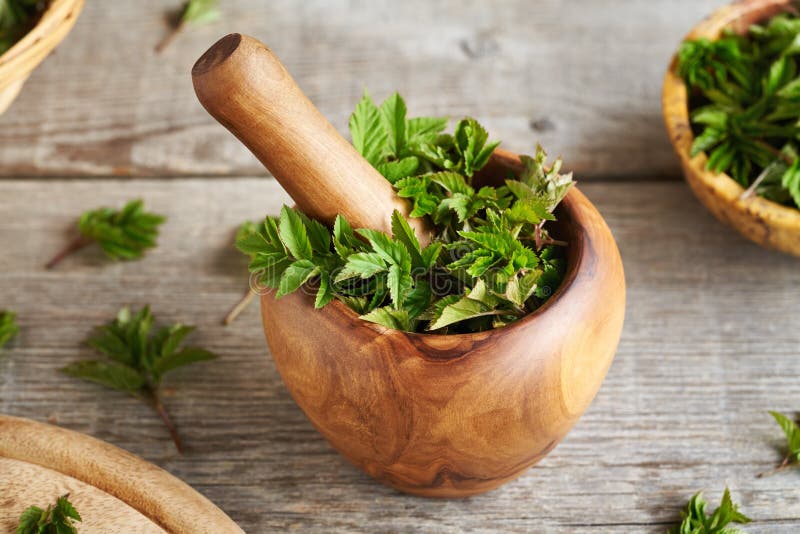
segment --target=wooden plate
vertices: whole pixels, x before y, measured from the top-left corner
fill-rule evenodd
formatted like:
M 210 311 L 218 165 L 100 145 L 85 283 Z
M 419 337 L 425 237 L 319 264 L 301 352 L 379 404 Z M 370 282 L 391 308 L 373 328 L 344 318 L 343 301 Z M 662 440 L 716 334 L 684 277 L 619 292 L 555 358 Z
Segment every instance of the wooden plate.
M 168 472 L 108 443 L 68 430 L 24 419 L 0 415 L 0 532 L 14 532 L 21 512 L 31 505 L 45 507 L 54 502 L 57 497 L 67 493 L 84 520 L 77 527 L 81 534 L 96 532 L 155 533 L 210 533 L 219 534 L 243 532 L 228 516 L 207 499 Z

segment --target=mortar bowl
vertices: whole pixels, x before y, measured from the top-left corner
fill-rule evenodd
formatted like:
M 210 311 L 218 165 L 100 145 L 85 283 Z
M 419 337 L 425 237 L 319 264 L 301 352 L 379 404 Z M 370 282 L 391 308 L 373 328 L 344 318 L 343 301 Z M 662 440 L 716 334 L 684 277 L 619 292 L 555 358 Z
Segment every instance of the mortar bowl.
M 567 242 L 567 273 L 560 287 L 542 307 L 517 322 L 495 330 L 469 334 L 439 335 L 402 332 L 364 321 L 337 299 L 321 310 L 314 310 L 314 297 L 299 291 L 276 300 L 273 292 L 261 296 L 263 324 L 272 356 L 288 391 L 315 427 L 339 453 L 372 477 L 403 492 L 428 497 L 463 497 L 485 492 L 515 478 L 548 454 L 583 414 L 599 390 L 616 351 L 623 324 L 625 309 L 625 279 L 620 255 L 611 232 L 595 206 L 574 186 L 556 212 L 559 221 L 552 233 Z M 518 156 L 498 150 L 485 170 L 490 179 L 501 179 L 520 168 Z

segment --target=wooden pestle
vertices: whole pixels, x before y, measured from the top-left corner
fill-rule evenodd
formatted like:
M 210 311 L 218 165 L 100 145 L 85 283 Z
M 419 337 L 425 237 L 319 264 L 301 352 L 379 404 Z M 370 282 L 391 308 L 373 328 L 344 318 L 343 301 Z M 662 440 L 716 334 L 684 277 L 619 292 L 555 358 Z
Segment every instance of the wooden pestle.
M 396 195 L 390 183 L 361 156 L 353 146 L 338 133 L 300 89 L 279 59 L 259 40 L 240 34 L 231 34 L 222 38 L 200 57 L 192 69 L 193 84 L 198 98 L 207 111 L 244 143 L 282 185 L 305 214 L 331 226 L 337 214 L 343 215 L 354 228 L 372 228 L 391 234 L 390 216 L 395 208 L 408 218 L 409 208 L 407 203 Z M 423 247 L 430 241 L 431 233 L 426 219 L 408 219 Z

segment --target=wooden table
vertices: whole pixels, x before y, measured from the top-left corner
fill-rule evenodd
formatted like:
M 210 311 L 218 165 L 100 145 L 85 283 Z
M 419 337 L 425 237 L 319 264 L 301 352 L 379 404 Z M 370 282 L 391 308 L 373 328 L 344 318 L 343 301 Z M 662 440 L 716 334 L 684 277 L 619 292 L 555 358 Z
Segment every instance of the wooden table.
M 798 260 L 756 248 L 714 221 L 684 186 L 660 121 L 660 79 L 671 52 L 692 23 L 724 2 L 688 0 L 505 1 L 494 3 L 424 2 L 315 2 L 224 0 L 222 22 L 185 32 L 161 57 L 151 51 L 165 30 L 162 1 L 131 0 L 122 2 L 89 2 L 73 33 L 33 76 L 0 125 L 0 306 L 18 311 L 22 333 L 0 357 L 0 412 L 48 421 L 107 440 L 166 468 L 213 500 L 247 531 L 387 531 L 664 532 L 690 495 L 702 488 L 715 506 L 726 484 L 754 522 L 747 532 L 796 532 L 800 527 L 800 472 L 755 479 L 780 460 L 781 432 L 766 412 L 800 410 L 800 312 Z M 614 230 L 625 262 L 629 293 L 627 320 L 616 360 L 596 401 L 562 445 L 522 478 L 490 494 L 461 501 L 431 501 L 404 496 L 377 484 L 344 461 L 319 436 L 289 397 L 269 356 L 254 305 L 230 328 L 219 321 L 246 287 L 245 260 L 230 245 L 239 222 L 276 212 L 288 198 L 248 152 L 202 110 L 193 94 L 188 72 L 195 58 L 219 36 L 232 30 L 253 34 L 272 46 L 311 97 L 340 130 L 365 85 L 379 99 L 398 88 L 415 114 L 475 115 L 510 150 L 531 151 L 537 141 L 564 159 Z M 61 365 L 93 354 L 82 343 L 93 325 L 109 320 L 120 306 L 149 304 L 162 320 L 199 325 L 193 341 L 221 354 L 221 360 L 178 371 L 168 381 L 168 403 L 189 450 L 178 456 L 158 419 L 137 400 L 58 374 Z M 47 273 L 41 266 L 66 240 L 80 211 L 137 197 L 169 218 L 158 248 L 138 263 L 110 263 L 88 249 Z

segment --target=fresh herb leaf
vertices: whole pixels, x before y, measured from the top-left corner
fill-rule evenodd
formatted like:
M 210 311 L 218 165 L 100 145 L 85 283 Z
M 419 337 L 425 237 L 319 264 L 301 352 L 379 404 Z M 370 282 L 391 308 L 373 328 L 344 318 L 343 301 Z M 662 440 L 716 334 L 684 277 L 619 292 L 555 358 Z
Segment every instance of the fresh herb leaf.
M 798 58 L 800 46 L 800 18 L 794 13 L 782 13 L 772 18 L 764 25 L 752 25 L 744 36 L 727 31 L 717 40 L 700 39 L 683 42 L 678 53 L 678 72 L 690 90 L 691 121 L 696 135 L 690 153 L 693 157 L 705 151 L 707 157 L 707 169 L 720 173 L 727 173 L 746 189 L 743 199 L 754 192 L 770 200 L 800 208 L 800 165 L 797 153 L 800 130 L 800 76 Z
M 61 370 L 66 374 L 129 394 L 150 404 L 157 412 L 168 429 L 179 452 L 183 449 L 176 429 L 162 403 L 160 388 L 164 375 L 173 370 L 193 363 L 214 359 L 216 355 L 203 349 L 192 347 L 182 347 L 185 338 L 193 331 L 195 327 L 178 324 L 163 327 L 152 333 L 155 320 L 147 305 L 134 314 L 129 308 L 120 309 L 115 320 L 97 328 L 95 333 L 88 339 L 88 344 L 107 358 L 103 360 L 85 360 L 72 363 Z
M 758 475 L 759 478 L 773 474 L 782 471 L 795 468 L 800 467 L 800 429 L 796 421 L 781 413 L 773 411 L 769 411 L 770 415 L 774 418 L 783 431 L 786 439 L 786 452 L 783 460 L 776 468 Z
M 378 108 L 372 100 L 366 89 L 362 98 L 350 118 L 349 125 L 353 144 L 356 149 L 370 164 L 376 167 L 381 163 L 388 145 L 388 136 L 382 122 L 381 114 Z
M 407 111 L 405 103 L 398 93 L 395 92 L 383 102 L 380 108 L 380 114 L 384 129 L 387 133 L 387 146 L 389 153 L 399 157 L 404 151 L 406 147 L 406 115 Z
M 19 328 L 16 322 L 16 313 L 9 311 L 0 311 L 0 348 L 4 347 L 9 341 L 19 333 Z
M 219 0 L 187 0 L 173 19 L 171 30 L 156 47 L 156 52 L 161 53 L 187 25 L 197 25 L 210 23 L 219 19 L 220 15 L 218 8 Z
M 392 237 L 372 229 L 352 229 L 342 216 L 336 218 L 332 231 L 297 211 L 284 206 L 279 218 L 268 217 L 263 225 L 241 237 L 236 246 L 251 258 L 250 268 L 261 284 L 277 290 L 276 299 L 307 284 L 318 287 L 314 306 L 321 307 L 336 298 L 355 310 L 363 319 L 391 328 L 442 333 L 472 332 L 502 326 L 519 319 L 545 302 L 561 282 L 565 269 L 561 247 L 566 243 L 551 238 L 545 226 L 573 183 L 571 174 L 560 175 L 560 159 L 548 167 L 544 151 L 538 146 L 534 157 L 523 157 L 524 170 L 498 187 L 473 185 L 473 176 L 484 166 L 499 143 L 489 141 L 487 131 L 471 117 L 459 121 L 453 135 L 442 134 L 448 120 L 439 118 L 408 118 L 405 102 L 396 92 L 378 107 L 365 92 L 349 122 L 355 148 L 392 183 L 399 196 L 411 200 L 413 217 L 430 216 L 436 230 L 433 241 L 423 250 L 407 220 L 396 210 L 392 215 Z
M 58 498 L 55 504 L 43 509 L 37 506 L 31 506 L 22 513 L 15 534 L 78 534 L 74 523 L 83 521 L 80 515 L 68 499 L 69 493 Z
M 110 259 L 117 260 L 132 260 L 141 258 L 146 250 L 155 247 L 160 225 L 166 220 L 164 216 L 146 212 L 142 200 L 135 200 L 126 204 L 122 209 L 102 208 L 85 212 L 80 217 L 78 223 L 79 236 L 72 241 L 47 264 L 45 268 L 52 269 L 67 256 L 93 243 L 97 243 Z
M 748 523 L 752 520 L 737 510 L 739 506 L 732 502 L 728 488 L 726 488 L 720 505 L 710 516 L 705 513 L 707 504 L 703 497 L 701 492 L 696 493 L 689 501 L 681 515 L 683 520 L 680 525 L 670 529 L 668 534 L 738 534 L 743 531 L 729 526 L 731 523 L 744 524 Z

